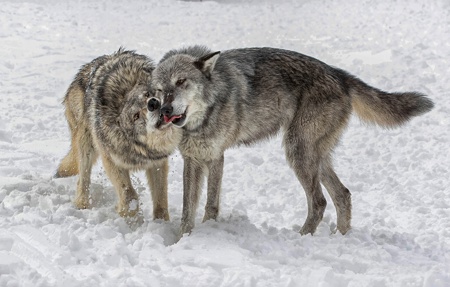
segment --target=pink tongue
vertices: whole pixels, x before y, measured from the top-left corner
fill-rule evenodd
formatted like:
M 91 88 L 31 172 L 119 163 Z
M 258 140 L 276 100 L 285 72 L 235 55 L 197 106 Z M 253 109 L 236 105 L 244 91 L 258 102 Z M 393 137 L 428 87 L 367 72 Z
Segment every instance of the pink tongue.
M 168 116 L 164 115 L 164 121 L 167 123 L 173 122 L 174 120 L 183 117 L 180 115 L 175 115 L 169 118 Z

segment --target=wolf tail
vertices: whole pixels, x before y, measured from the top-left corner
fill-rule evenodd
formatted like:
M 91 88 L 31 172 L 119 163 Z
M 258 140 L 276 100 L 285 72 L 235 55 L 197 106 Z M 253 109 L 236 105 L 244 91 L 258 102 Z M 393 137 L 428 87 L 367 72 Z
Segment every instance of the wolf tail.
M 61 161 L 54 176 L 54 178 L 70 177 L 79 174 L 79 153 L 77 137 L 79 120 L 82 114 L 78 109 L 72 108 L 82 105 L 78 102 L 84 100 L 84 95 L 81 91 L 77 96 L 77 89 L 73 88 L 72 84 L 66 95 L 63 103 L 66 108 L 65 114 L 68 121 L 69 126 L 71 135 L 71 145 L 70 149 L 68 153 Z M 81 113 L 75 116 L 75 112 Z
M 372 87 L 366 84 L 357 78 L 346 73 L 345 81 L 352 99 L 352 107 L 363 121 L 376 124 L 386 128 L 399 126 L 405 123 L 413 117 L 423 114 L 431 110 L 434 106 L 433 102 L 424 95 L 416 92 L 394 93 L 388 93 Z
M 77 175 L 79 171 L 78 164 L 78 155 L 76 150 L 73 145 L 68 153 L 61 161 L 54 176 L 54 178 L 70 177 L 71 176 Z

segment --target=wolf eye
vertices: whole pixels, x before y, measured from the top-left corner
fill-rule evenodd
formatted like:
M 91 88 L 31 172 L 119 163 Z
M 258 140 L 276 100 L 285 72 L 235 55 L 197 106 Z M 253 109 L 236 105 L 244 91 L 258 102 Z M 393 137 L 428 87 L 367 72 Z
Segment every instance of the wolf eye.
M 133 117 L 133 121 L 137 121 L 140 117 L 140 112 L 138 112 L 134 114 Z
M 177 80 L 176 85 L 176 86 L 180 86 L 187 80 L 184 78 L 180 78 L 182 79 Z

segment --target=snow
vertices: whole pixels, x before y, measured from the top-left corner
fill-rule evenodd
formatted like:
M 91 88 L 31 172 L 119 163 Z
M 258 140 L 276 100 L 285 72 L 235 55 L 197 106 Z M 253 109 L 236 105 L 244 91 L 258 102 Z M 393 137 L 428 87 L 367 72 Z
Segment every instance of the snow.
M 450 5 L 447 0 L 379 1 L 295 1 L 175 1 L 171 0 L 95 1 L 6 1 L 0 2 L 0 243 L 0 286 L 415 286 L 450 286 L 450 159 L 448 155 L 450 139 L 450 85 L 448 80 L 450 52 Z M 122 46 L 148 55 L 158 61 L 166 51 L 190 44 L 204 44 L 215 50 L 256 46 L 273 46 L 298 51 L 349 71 L 374 86 L 389 91 L 415 90 L 428 94 L 436 104 L 435 109 L 398 129 L 387 130 L 362 124 L 357 118 L 353 118 L 335 154 L 335 167 L 343 182 L 353 193 L 353 229 L 347 235 L 333 234 L 337 215 L 329 197 L 324 219 L 314 236 L 300 236 L 298 232 L 306 216 L 307 208 L 305 194 L 286 163 L 280 137 L 256 145 L 229 150 L 226 154 L 220 218 L 201 224 L 206 196 L 203 192 L 194 232 L 176 242 L 182 207 L 182 158 L 177 152 L 170 159 L 169 192 L 170 222 L 152 221 L 152 205 L 144 174 L 140 172 L 133 175 L 133 182 L 140 194 L 140 202 L 145 222 L 139 226 L 129 226 L 114 210 L 116 195 L 100 163 L 94 168 L 91 186 L 93 209 L 77 210 L 73 204 L 77 178 L 51 179 L 58 164 L 69 148 L 69 134 L 61 101 L 65 91 L 80 66 L 98 56 L 110 53 Z

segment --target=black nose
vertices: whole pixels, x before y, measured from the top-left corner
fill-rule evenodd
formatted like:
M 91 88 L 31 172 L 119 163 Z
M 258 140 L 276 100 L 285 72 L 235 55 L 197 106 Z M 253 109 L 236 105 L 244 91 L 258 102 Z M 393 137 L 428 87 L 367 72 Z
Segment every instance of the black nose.
M 160 107 L 160 103 L 158 99 L 154 98 L 151 98 L 148 102 L 148 109 L 151 113 L 152 112 L 156 110 Z
M 172 105 L 168 104 L 169 105 L 164 105 L 161 109 L 161 114 L 164 115 L 168 116 L 172 114 L 173 110 L 173 109 Z

